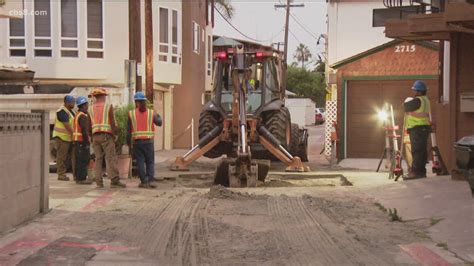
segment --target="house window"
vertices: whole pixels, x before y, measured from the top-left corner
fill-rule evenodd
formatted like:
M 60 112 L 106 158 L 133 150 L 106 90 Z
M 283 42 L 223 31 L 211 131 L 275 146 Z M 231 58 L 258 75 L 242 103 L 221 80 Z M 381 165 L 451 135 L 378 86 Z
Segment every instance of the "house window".
M 211 76 L 212 62 L 212 39 L 211 35 L 208 35 L 207 38 L 207 75 L 210 76 Z
M 52 57 L 52 52 L 51 29 L 51 9 L 50 0 L 34 0 L 34 10 L 36 15 L 34 17 L 34 57 Z
M 168 60 L 169 48 L 169 10 L 166 8 L 160 8 L 159 11 L 159 19 L 160 23 L 159 28 L 159 61 L 167 62 Z
M 200 53 L 200 46 L 201 38 L 200 40 L 201 29 L 200 25 L 195 22 L 193 22 L 193 51 L 198 54 Z
M 443 44 L 443 57 L 442 80 L 443 84 L 442 85 L 441 102 L 444 104 L 449 104 L 450 98 L 450 76 L 451 72 L 450 65 L 450 57 L 451 53 L 450 52 L 451 48 L 450 43 L 449 41 L 444 41 Z
M 9 55 L 12 57 L 26 57 L 25 32 L 24 19 L 15 18 L 11 18 L 10 20 L 9 18 Z
M 171 62 L 174 63 L 181 63 L 180 60 L 178 61 L 179 56 L 178 51 L 179 51 L 178 42 L 178 11 L 174 10 L 172 12 L 172 22 L 171 24 L 172 28 L 171 32 L 172 36 L 172 49 L 171 54 L 172 54 L 171 58 Z
M 102 0 L 87 0 L 87 41 L 86 45 L 87 49 L 86 52 L 88 58 L 104 58 L 104 50 L 103 27 L 103 5 Z
M 78 9 L 77 0 L 61 0 L 61 39 L 60 43 L 61 51 L 61 57 L 79 57 L 78 44 Z

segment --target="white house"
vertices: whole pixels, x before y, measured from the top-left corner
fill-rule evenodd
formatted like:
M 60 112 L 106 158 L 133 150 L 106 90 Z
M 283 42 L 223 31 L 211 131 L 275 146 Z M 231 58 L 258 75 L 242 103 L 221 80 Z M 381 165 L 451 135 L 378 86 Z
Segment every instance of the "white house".
M 362 1 L 346 0 L 329 0 L 327 6 L 327 33 L 328 37 L 327 50 L 328 55 L 327 60 L 327 65 L 329 66 L 337 62 L 390 41 L 391 39 L 386 38 L 384 32 L 384 27 L 373 27 L 373 9 L 384 8 L 383 1 L 379 0 L 366 0 Z

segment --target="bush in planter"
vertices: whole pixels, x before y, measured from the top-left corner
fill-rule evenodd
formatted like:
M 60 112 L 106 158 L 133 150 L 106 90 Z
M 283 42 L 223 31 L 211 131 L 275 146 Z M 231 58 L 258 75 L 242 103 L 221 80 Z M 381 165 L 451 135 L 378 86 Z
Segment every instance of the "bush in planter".
M 127 135 L 128 119 L 128 115 L 129 111 L 134 109 L 135 108 L 134 104 L 127 104 L 129 105 L 124 105 L 119 107 L 115 109 L 114 110 L 115 119 L 118 130 L 117 138 L 115 143 L 116 147 L 117 154 L 122 154 L 122 147 L 127 144 Z

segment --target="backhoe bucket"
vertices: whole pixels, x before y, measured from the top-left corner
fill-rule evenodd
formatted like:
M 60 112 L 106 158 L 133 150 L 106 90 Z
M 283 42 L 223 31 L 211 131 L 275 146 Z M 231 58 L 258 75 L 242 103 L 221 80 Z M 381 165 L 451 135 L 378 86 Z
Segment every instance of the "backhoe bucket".
M 215 171 L 214 178 L 214 184 L 229 187 L 257 187 L 257 180 L 264 182 L 269 170 L 270 164 L 269 160 L 251 160 L 250 164 L 242 162 L 240 162 L 236 159 L 223 159 L 219 164 Z

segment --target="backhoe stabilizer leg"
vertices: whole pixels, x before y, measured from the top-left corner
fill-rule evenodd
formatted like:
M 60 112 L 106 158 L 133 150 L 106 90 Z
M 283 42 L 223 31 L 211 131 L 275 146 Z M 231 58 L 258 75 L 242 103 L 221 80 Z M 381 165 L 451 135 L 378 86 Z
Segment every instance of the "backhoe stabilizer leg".
M 202 147 L 199 146 L 201 145 L 197 145 L 184 156 L 180 156 L 176 157 L 175 162 L 170 166 L 170 170 L 175 171 L 189 171 L 189 170 L 188 166 L 202 156 L 207 152 L 216 146 L 220 142 L 221 138 L 221 134 L 210 141 L 205 145 Z
M 309 167 L 304 165 L 299 157 L 295 156 L 294 156 L 290 163 L 285 170 L 287 172 L 306 172 L 310 171 L 310 169 Z

